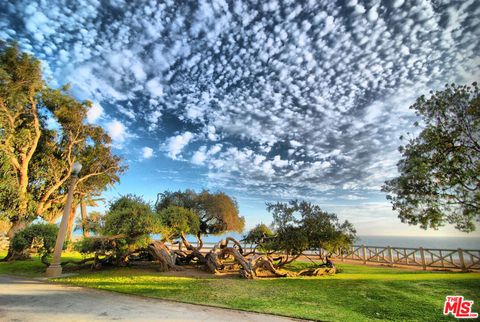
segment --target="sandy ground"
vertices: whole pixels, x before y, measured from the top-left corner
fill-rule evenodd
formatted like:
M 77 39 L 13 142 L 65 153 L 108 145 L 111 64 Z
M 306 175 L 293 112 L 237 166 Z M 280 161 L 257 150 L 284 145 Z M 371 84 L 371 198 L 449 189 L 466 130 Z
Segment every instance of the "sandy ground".
M 106 321 L 110 320 L 127 321 L 226 321 L 230 322 L 241 321 L 260 321 L 264 322 L 283 321 L 296 321 L 283 317 L 195 305 L 187 304 L 120 294 L 111 292 L 49 283 L 38 280 L 0 276 L 0 321 L 33 321 L 37 322 L 48 321 Z

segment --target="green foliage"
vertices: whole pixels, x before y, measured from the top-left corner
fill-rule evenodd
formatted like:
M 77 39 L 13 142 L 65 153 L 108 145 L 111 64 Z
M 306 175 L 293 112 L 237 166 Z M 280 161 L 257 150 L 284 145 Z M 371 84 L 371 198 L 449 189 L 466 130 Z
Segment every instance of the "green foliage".
M 273 215 L 276 234 L 273 238 L 269 238 L 264 246 L 276 251 L 284 251 L 289 254 L 297 255 L 308 249 L 315 249 L 322 248 L 329 252 L 335 252 L 342 249 L 346 249 L 352 245 L 356 237 L 356 232 L 352 224 L 347 221 L 339 222 L 338 217 L 334 214 L 323 211 L 320 207 L 305 201 L 292 200 L 287 203 L 267 203 L 267 208 Z
M 12 241 L 12 246 L 15 251 L 19 253 L 23 253 L 27 251 L 31 248 L 34 241 L 36 241 L 40 246 L 38 250 L 39 255 L 43 256 L 48 255 L 52 253 L 54 249 L 57 235 L 58 231 L 58 227 L 53 224 L 40 223 L 38 224 L 33 224 L 29 226 L 17 234 L 15 236 Z
M 423 121 L 423 129 L 417 137 L 411 139 L 399 149 L 403 156 L 398 165 L 400 176 L 384 183 L 383 191 L 388 193 L 387 197 L 392 203 L 393 209 L 397 211 L 402 222 L 417 225 L 424 229 L 431 228 L 437 229 L 446 223 L 454 224 L 457 229 L 466 232 L 475 230 L 475 220 L 480 220 L 480 99 L 478 85 L 474 83 L 470 86 L 447 85 L 445 90 L 432 93 L 430 97 L 421 96 L 411 108 Z
M 97 235 L 101 233 L 103 229 L 104 225 L 104 220 L 103 216 L 100 212 L 96 211 L 91 211 L 83 221 L 81 218 L 78 218 L 77 223 L 75 227 L 76 230 L 85 230 L 89 232 Z
M 74 244 L 74 249 L 84 254 L 91 253 L 96 253 L 100 255 L 112 256 L 118 265 L 123 263 L 128 255 L 140 248 L 146 247 L 151 241 L 149 234 L 161 232 L 161 224 L 159 219 L 148 204 L 140 197 L 133 195 L 125 195 L 112 202 L 106 215 L 103 217 L 104 225 L 100 232 L 105 236 L 97 237 L 86 237 Z
M 104 234 L 109 236 L 120 235 L 124 235 L 130 238 L 136 238 L 145 235 L 158 232 L 160 228 L 160 223 L 157 217 L 153 212 L 149 204 L 145 202 L 142 198 L 134 195 L 126 195 L 119 198 L 112 203 L 104 218 L 105 225 L 103 230 Z
M 12 224 L 11 235 L 39 216 L 48 221 L 54 221 L 64 204 L 69 182 L 69 178 L 72 166 L 75 161 L 80 161 L 83 166 L 75 190 L 77 196 L 99 195 L 108 185 L 113 184 L 119 180 L 118 175 L 126 169 L 120 165 L 120 158 L 111 153 L 111 139 L 100 126 L 88 124 L 86 118 L 88 110 L 92 105 L 90 101 L 79 102 L 69 92 L 67 87 L 56 89 L 50 89 L 42 79 L 40 62 L 32 56 L 21 52 L 16 44 L 0 43 L 0 218 L 7 218 Z M 59 127 L 55 129 L 48 129 L 47 118 L 52 118 L 59 122 Z
M 175 206 L 182 207 L 191 211 L 197 215 L 200 224 L 199 231 L 202 234 L 220 234 L 229 231 L 236 231 L 241 232 L 244 227 L 244 218 L 239 216 L 237 203 L 234 199 L 222 192 L 212 193 L 206 190 L 199 193 L 189 190 L 184 191 L 170 192 L 166 191 L 158 195 L 158 199 L 155 207 L 158 214 L 159 213 L 170 206 Z
M 181 234 L 197 234 L 200 228 L 200 222 L 198 216 L 192 211 L 182 207 L 172 205 L 166 208 L 159 211 L 158 214 L 163 227 L 162 234 L 165 240 L 170 240 L 179 238 Z
M 253 228 L 243 237 L 242 241 L 243 241 L 250 244 L 260 244 L 258 243 L 264 242 L 265 239 L 274 235 L 270 228 L 266 225 L 262 223 L 263 224 L 259 224 Z

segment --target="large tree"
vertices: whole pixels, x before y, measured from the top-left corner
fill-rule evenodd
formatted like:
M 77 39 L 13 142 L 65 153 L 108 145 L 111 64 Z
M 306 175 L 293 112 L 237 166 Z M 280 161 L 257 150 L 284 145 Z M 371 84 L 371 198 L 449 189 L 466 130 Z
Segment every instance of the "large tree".
M 447 85 L 443 91 L 432 92 L 430 97 L 421 96 L 411 107 L 422 120 L 422 130 L 418 136 L 409 139 L 406 145 L 399 147 L 402 157 L 398 164 L 399 176 L 387 182 L 383 188 L 402 222 L 417 225 L 424 229 L 431 228 L 437 229 L 446 223 L 453 224 L 459 231 L 470 232 L 475 230 L 475 221 L 480 220 L 480 98 L 477 83 L 473 83 L 472 86 Z
M 272 213 L 274 221 L 275 235 L 264 243 L 263 247 L 268 248 L 276 252 L 282 252 L 286 255 L 279 264 L 280 267 L 294 260 L 303 254 L 306 250 L 313 249 L 323 249 L 330 253 L 335 253 L 346 250 L 352 245 L 356 238 L 356 231 L 353 225 L 349 221 L 340 222 L 336 214 L 327 212 L 321 209 L 321 207 L 306 201 L 292 200 L 287 203 L 267 203 L 267 210 Z
M 167 234 L 173 237 L 180 237 L 182 243 L 187 249 L 187 253 L 178 253 L 179 258 L 187 263 L 194 259 L 202 263 L 206 263 L 206 258 L 201 252 L 203 245 L 202 235 L 213 235 L 231 231 L 241 232 L 244 227 L 244 218 L 239 215 L 237 202 L 234 199 L 222 192 L 212 193 L 206 190 L 201 191 L 200 193 L 190 190 L 172 192 L 166 191 L 159 194 L 157 200 L 155 207 L 157 212 L 164 222 L 165 229 L 168 229 Z M 192 245 L 187 239 L 187 234 L 194 234 L 198 241 L 196 246 Z
M 0 200 L 1 204 L 0 215 L 10 221 L 11 227 L 7 233 L 11 239 L 37 217 L 50 221 L 56 221 L 65 202 L 68 188 L 68 179 L 75 161 L 79 161 L 84 165 L 75 188 L 78 194 L 98 194 L 108 185 L 118 181 L 118 174 L 126 169 L 120 165 L 120 158 L 112 154 L 110 147 L 111 140 L 100 127 L 88 124 L 86 120 L 87 111 L 92 105 L 90 101 L 79 102 L 68 93 L 68 87 L 51 90 L 42 78 L 40 62 L 26 53 L 21 53 L 16 45 L 8 45 L 1 43 L 0 48 L 0 158 L 2 162 L 0 169 Z M 47 125 L 50 118 L 58 123 L 57 127 L 52 128 Z M 11 251 L 7 257 L 12 257 Z
M 239 215 L 238 206 L 235 200 L 231 197 L 222 192 L 218 192 L 214 193 L 204 190 L 199 193 L 191 190 L 172 192 L 166 191 L 158 195 L 158 199 L 156 203 L 156 210 L 159 212 L 171 206 L 178 206 L 190 210 L 198 217 L 199 225 L 197 232 L 197 237 L 201 239 L 202 235 L 220 234 L 229 231 L 234 231 L 241 232 L 244 227 L 244 218 Z

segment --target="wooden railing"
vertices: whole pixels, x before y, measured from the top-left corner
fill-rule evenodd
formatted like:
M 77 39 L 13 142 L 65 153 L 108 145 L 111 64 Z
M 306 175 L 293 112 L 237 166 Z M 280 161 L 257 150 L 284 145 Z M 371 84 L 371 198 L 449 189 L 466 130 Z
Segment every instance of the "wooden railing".
M 425 270 L 428 268 L 459 269 L 463 271 L 474 270 L 480 270 L 480 250 L 453 249 L 415 248 L 370 246 L 362 245 L 355 245 L 348 249 L 337 253 L 332 257 L 342 260 L 349 260 L 360 261 L 364 263 L 377 263 L 386 264 L 391 266 L 398 265 L 414 266 L 421 267 Z M 322 250 L 320 255 L 325 254 Z
M 425 271 L 427 268 L 440 269 L 456 269 L 464 271 L 473 270 L 480 270 L 480 250 L 459 249 L 453 249 L 415 248 L 407 248 L 403 247 L 354 245 L 347 250 L 333 254 L 332 258 L 343 260 L 349 260 L 362 262 L 363 264 L 372 263 L 384 264 L 391 266 L 414 266 L 423 268 Z M 310 251 L 306 252 L 308 255 L 319 256 L 323 258 L 326 253 L 323 249 L 319 251 Z M 204 252 L 209 250 L 216 244 L 210 243 L 206 243 L 203 248 Z M 247 246 L 245 251 L 249 251 Z

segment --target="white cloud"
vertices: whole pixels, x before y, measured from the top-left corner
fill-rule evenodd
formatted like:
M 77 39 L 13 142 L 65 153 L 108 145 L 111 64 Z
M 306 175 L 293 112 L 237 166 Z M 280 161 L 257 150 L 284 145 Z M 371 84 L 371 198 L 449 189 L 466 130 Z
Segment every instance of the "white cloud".
M 107 131 L 109 135 L 115 143 L 122 143 L 125 141 L 127 134 L 125 125 L 120 121 L 116 119 L 114 119 L 106 124 Z
M 149 147 L 143 147 L 142 150 L 142 158 L 144 159 L 148 159 L 152 157 L 153 157 L 154 153 L 153 154 L 153 149 Z
M 373 6 L 368 10 L 367 17 L 369 21 L 373 22 L 377 20 L 379 15 L 378 14 L 377 9 L 378 11 L 378 7 L 377 6 Z
M 147 90 L 149 91 L 153 98 L 154 97 L 161 97 L 164 95 L 163 88 L 159 80 L 159 78 L 153 78 L 147 82 L 146 85 Z
M 393 5 L 394 8 L 398 8 L 402 6 L 403 5 L 405 1 L 403 0 L 394 0 Z
M 365 7 L 359 4 L 358 3 L 355 7 L 355 12 L 358 14 L 362 14 L 366 12 L 365 8 L 363 8 Z
M 203 165 L 207 157 L 206 150 L 206 146 L 203 146 L 198 149 L 200 150 L 195 151 L 195 152 L 192 157 L 191 162 L 194 164 L 199 165 Z
M 217 2 L 203 4 L 198 8 L 176 2 L 156 3 L 129 6 L 128 13 L 113 20 L 99 1 L 76 7 L 60 1 L 12 2 L 1 23 L 0 34 L 17 39 L 24 50 L 39 55 L 47 75 L 55 80 L 69 82 L 76 97 L 116 106 L 115 116 L 120 119 L 105 124 L 117 144 L 128 137 L 124 124 L 135 121 L 135 131 L 149 131 L 150 136 L 167 129 L 173 133 L 186 126 L 194 126 L 206 150 L 189 151 L 186 146 L 193 140 L 193 133 L 173 135 L 162 146 L 169 156 L 203 164 L 210 170 L 209 179 L 220 177 L 225 186 L 282 194 L 325 191 L 331 189 L 375 190 L 389 176 L 395 175 L 399 134 L 409 131 L 414 117 L 407 107 L 420 95 L 452 81 L 464 83 L 479 73 L 478 53 L 479 39 L 471 31 L 477 28 L 479 5 L 472 0 L 434 7 L 429 1 L 411 2 L 395 0 L 391 3 L 347 1 L 348 8 L 341 9 L 324 0 L 306 2 L 272 2 L 258 7 L 238 0 L 232 8 Z M 100 104 L 89 112 L 88 121 L 97 122 L 102 113 Z M 172 115 L 177 116 L 182 123 L 163 127 Z M 108 28 L 100 28 L 108 20 Z
M 103 109 L 101 105 L 97 103 L 94 103 L 89 109 L 87 113 L 87 119 L 88 123 L 93 123 L 99 119 L 103 114 Z
M 188 131 L 181 134 L 168 138 L 163 146 L 163 150 L 166 151 L 168 156 L 173 159 L 177 159 L 178 156 L 194 137 L 193 133 L 192 133 Z

